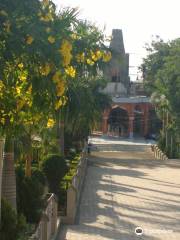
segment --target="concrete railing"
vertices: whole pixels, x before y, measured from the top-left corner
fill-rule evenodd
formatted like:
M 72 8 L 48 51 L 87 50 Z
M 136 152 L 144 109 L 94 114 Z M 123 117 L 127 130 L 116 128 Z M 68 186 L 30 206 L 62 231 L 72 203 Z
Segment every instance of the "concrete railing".
M 73 224 L 75 221 L 76 214 L 79 203 L 82 187 L 84 180 L 86 171 L 87 163 L 87 149 L 86 147 L 82 153 L 81 158 L 77 167 L 77 169 L 75 175 L 73 176 L 71 184 L 67 191 L 67 207 L 66 216 L 62 218 L 63 223 Z
M 55 238 L 57 232 L 58 224 L 58 215 L 57 217 L 58 209 L 58 203 L 55 194 L 47 194 L 50 195 L 47 201 L 47 206 L 45 210 L 42 215 L 41 219 L 39 223 L 35 233 L 33 234 L 29 240 L 50 240 Z
M 162 160 L 168 160 L 168 156 L 167 158 L 166 154 L 163 153 L 161 149 L 158 149 L 160 148 L 156 145 L 151 145 L 151 148 L 154 154 L 155 159 Z

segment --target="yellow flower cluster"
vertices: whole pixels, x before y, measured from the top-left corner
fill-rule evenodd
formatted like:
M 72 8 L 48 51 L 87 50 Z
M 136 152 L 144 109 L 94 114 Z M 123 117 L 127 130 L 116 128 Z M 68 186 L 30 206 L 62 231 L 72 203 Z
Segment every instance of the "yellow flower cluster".
M 74 68 L 72 67 L 74 66 L 69 66 L 66 68 L 65 69 L 66 74 L 73 78 L 75 77 L 76 73 L 76 69 Z
M 77 62 L 82 63 L 86 62 L 85 61 L 85 54 L 83 53 L 78 54 L 76 56 Z
M 56 93 L 58 97 L 63 96 L 63 95 L 65 91 L 65 82 L 63 81 L 61 81 L 57 83 L 56 86 Z
M 40 20 L 46 22 L 52 21 L 53 19 L 52 15 L 50 13 L 46 15 L 41 17 Z
M 96 52 L 91 51 L 91 57 L 93 61 L 98 61 L 102 56 L 103 55 L 101 51 L 97 50 Z
M 65 90 L 65 82 L 62 75 L 60 71 L 56 71 L 56 73 L 54 74 L 52 79 L 53 81 L 56 85 L 56 93 L 58 97 L 62 96 L 64 94 Z
M 52 45 L 55 41 L 55 38 L 53 36 L 49 36 L 48 39 L 48 40 Z
M 1 119 L 0 117 L 0 121 L 4 126 L 5 124 L 5 118 L 3 116 Z
M 52 11 L 50 8 L 48 13 L 46 12 L 44 12 L 44 13 L 40 11 L 38 14 L 39 17 L 41 21 L 45 22 L 49 22 L 55 20 L 53 18 Z M 43 4 L 45 8 L 48 7 L 49 3 L 49 1 L 48 0 L 44 0 L 43 3 Z
M 23 63 L 19 63 L 18 66 L 20 69 L 23 69 L 24 66 Z
M 112 57 L 111 52 L 107 51 L 105 53 L 104 51 L 102 58 L 104 62 L 106 62 L 110 61 Z
M 22 91 L 22 87 L 18 86 L 16 86 L 15 91 L 16 89 L 16 94 L 19 95 L 20 95 Z
M 111 53 L 110 51 L 106 51 L 102 52 L 103 51 L 98 50 L 94 52 L 91 49 L 89 58 L 86 59 L 87 64 L 93 66 L 95 63 L 96 62 L 102 58 L 103 63 L 104 62 L 106 62 L 110 61 L 111 57 Z M 79 62 L 80 57 L 79 59 L 79 55 L 77 59 Z
M 31 45 L 34 40 L 32 36 L 30 35 L 28 35 L 26 39 L 26 43 L 29 45 Z
M 56 71 L 52 78 L 52 79 L 54 83 L 58 83 L 58 82 L 62 81 L 62 75 L 60 71 Z
M 71 53 L 72 47 L 71 43 L 67 40 L 63 40 L 60 48 L 59 51 L 63 58 L 63 66 L 68 66 L 70 63 L 72 58 L 72 54 Z
M 2 80 L 0 80 L 0 91 L 4 88 L 4 84 Z
M 62 99 L 58 99 L 55 103 L 55 110 L 58 110 L 63 104 L 63 103 Z
M 50 73 L 51 69 L 51 67 L 49 63 L 44 64 L 46 65 L 40 67 L 40 72 L 42 76 L 46 76 Z
M 54 119 L 50 118 L 49 117 L 47 124 L 47 128 L 52 128 L 53 127 L 55 123 Z
M 25 98 L 27 106 L 32 107 L 32 99 L 31 98 L 29 99 L 28 97 L 26 100 Z
M 72 35 L 71 33 L 71 38 L 74 40 L 78 39 L 78 35 L 74 33 Z
M 55 105 L 55 110 L 58 110 L 61 106 L 65 106 L 67 102 L 68 98 L 66 96 L 62 96 L 61 98 L 56 100 Z
M 27 92 L 30 96 L 32 92 L 32 84 L 31 84 L 28 89 Z
M 3 125 L 5 125 L 6 119 L 7 114 L 4 113 L 4 110 L 1 110 L 0 123 Z
M 93 66 L 95 62 L 93 61 L 89 58 L 87 60 L 87 64 Z
M 22 72 L 19 77 L 19 79 L 23 82 L 25 82 L 27 79 L 27 73 L 26 72 Z
M 16 99 L 16 110 L 19 111 L 25 106 L 28 107 L 32 107 L 32 84 L 28 85 L 28 82 L 22 82 L 24 83 L 18 82 L 17 83 L 15 89 L 14 87 L 14 92 Z
M 24 99 L 18 99 L 16 103 L 17 112 L 18 111 L 20 111 L 23 107 L 25 104 L 26 103 Z
M 33 113 L 33 115 L 29 114 L 25 114 L 25 113 L 24 111 L 20 111 L 19 113 L 19 117 L 20 116 L 22 120 L 24 125 L 28 126 L 33 125 L 36 123 L 40 121 L 42 122 L 43 118 L 41 113 Z
M 2 80 L 0 80 L 0 98 L 4 97 L 3 96 L 3 94 L 4 84 Z

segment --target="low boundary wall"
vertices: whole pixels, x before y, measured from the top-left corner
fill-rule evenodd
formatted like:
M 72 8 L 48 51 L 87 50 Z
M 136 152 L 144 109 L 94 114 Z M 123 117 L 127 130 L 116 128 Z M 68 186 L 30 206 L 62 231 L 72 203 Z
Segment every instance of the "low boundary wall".
M 29 240 L 48 240 L 55 239 L 57 232 L 58 226 L 58 222 L 60 225 L 60 218 L 58 221 L 58 215 L 57 217 L 58 211 L 58 204 L 56 196 L 52 193 L 53 194 L 49 194 L 48 193 L 49 197 L 47 200 L 47 206 L 43 213 L 40 221 L 36 229 L 36 231 L 31 237 Z
M 82 153 L 81 158 L 77 167 L 76 173 L 75 174 L 72 179 L 71 185 L 70 186 L 67 190 L 67 207 L 66 216 L 63 216 L 62 218 L 62 222 L 68 224 L 74 224 L 77 211 L 79 204 L 82 187 L 84 182 L 87 165 L 87 146 Z
M 161 149 L 158 149 L 160 148 L 156 145 L 151 145 L 151 148 L 154 154 L 155 159 L 162 160 L 168 160 L 168 156 L 167 158 L 166 154 L 163 153 Z

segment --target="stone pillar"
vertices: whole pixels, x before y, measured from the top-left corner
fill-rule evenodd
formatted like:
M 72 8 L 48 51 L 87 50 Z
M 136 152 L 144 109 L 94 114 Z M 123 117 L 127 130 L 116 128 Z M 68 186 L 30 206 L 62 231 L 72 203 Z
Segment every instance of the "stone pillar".
M 3 161 L 3 155 L 4 141 L 3 139 L 0 139 L 0 224 L 1 222 L 1 196 L 2 182 L 2 175 Z
M 47 224 L 49 220 L 47 215 L 44 213 L 42 214 L 41 225 L 41 235 L 40 233 L 41 239 L 46 240 L 48 240 L 47 231 L 47 225 L 49 224 Z
M 103 134 L 107 134 L 108 128 L 108 117 L 104 116 L 103 117 L 102 130 Z
M 77 191 L 72 185 L 68 190 L 67 193 L 67 223 L 70 224 L 74 224 L 75 217 L 76 213 L 76 207 Z
M 58 206 L 57 201 L 54 195 L 54 198 L 52 200 L 52 215 L 51 230 L 52 234 L 55 234 L 57 230 L 57 221 L 58 217 L 57 216 L 58 210 Z
M 134 116 L 130 116 L 129 119 L 129 129 L 128 130 L 129 134 L 129 138 L 133 138 L 134 132 L 133 128 L 134 128 L 133 124 L 134 126 Z

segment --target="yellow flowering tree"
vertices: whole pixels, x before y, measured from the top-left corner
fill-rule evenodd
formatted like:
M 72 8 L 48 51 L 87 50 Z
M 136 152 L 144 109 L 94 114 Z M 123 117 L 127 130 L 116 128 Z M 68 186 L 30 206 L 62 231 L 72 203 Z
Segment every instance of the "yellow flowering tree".
M 55 113 L 66 101 L 65 95 L 66 85 L 66 75 L 71 74 L 72 70 L 69 66 L 70 57 L 66 53 L 67 46 L 66 41 L 70 43 L 71 27 L 75 19 L 76 14 L 75 9 L 67 10 L 57 13 L 55 6 L 51 1 L 44 1 L 33 0 L 30 2 L 27 0 L 18 0 L 15 2 L 8 0 L 2 0 L 0 3 L 0 24 L 2 27 L 0 30 L 0 129 L 1 135 L 4 135 L 6 139 L 6 145 L 5 149 L 8 154 L 11 153 L 11 159 L 13 156 L 12 139 L 19 135 L 27 135 L 30 143 L 31 142 L 33 134 L 37 134 L 44 129 L 48 128 L 52 128 L 55 123 Z M 29 168 L 31 160 L 30 153 L 31 144 L 26 144 L 28 147 L 27 159 Z M 16 208 L 15 188 L 10 203 Z M 7 182 L 4 182 L 3 187 L 7 189 Z M 13 173 L 12 180 L 15 181 L 15 176 Z M 30 176 L 30 170 L 26 173 Z M 9 159 L 4 159 L 6 163 Z M 6 171 L 6 165 L 3 170 Z M 8 196 L 3 197 L 8 198 Z
M 87 136 L 94 123 L 101 114 L 105 106 L 109 103 L 109 99 L 105 96 L 97 91 L 102 84 L 104 84 L 102 73 L 103 68 L 111 58 L 111 51 L 104 45 L 105 39 L 104 35 L 95 25 L 85 22 L 79 21 L 74 30 L 74 32 L 71 36 L 71 44 L 69 40 L 63 41 L 63 46 L 61 49 L 61 53 L 68 56 L 64 62 L 67 87 L 66 91 L 68 100 L 66 105 L 61 107 L 59 111 L 59 118 L 57 118 L 59 129 L 61 152 L 64 153 L 64 139 L 66 146 L 71 146 L 72 139 L 83 141 Z M 101 103 L 104 98 L 104 104 L 95 103 L 95 99 L 99 99 Z M 64 137 L 64 131 L 65 133 L 65 140 Z
M 103 83 L 101 73 L 103 66 L 111 59 L 111 53 L 104 44 L 104 37 L 103 33 L 93 25 L 86 22 L 82 22 L 77 19 L 77 10 L 68 8 L 57 12 L 56 8 L 52 1 L 48 0 L 18 0 L 14 1 L 8 0 L 1 0 L 0 3 L 0 36 L 0 132 L 6 139 L 6 144 L 5 148 L 6 152 L 4 161 L 13 164 L 13 147 L 12 142 L 14 138 L 21 137 L 27 141 L 22 141 L 24 145 L 24 150 L 26 153 L 26 175 L 31 176 L 32 144 L 33 135 L 38 135 L 46 131 L 52 131 L 56 128 L 60 142 L 61 152 L 64 153 L 64 125 L 66 132 L 72 130 L 74 135 L 80 130 L 80 137 L 82 140 L 83 131 L 85 137 L 102 108 L 96 103 L 98 94 L 97 87 Z M 9 200 L 7 195 L 4 195 L 16 209 L 16 204 L 15 173 L 8 177 L 14 187 L 13 197 L 12 195 Z M 9 187 L 4 177 L 3 187 L 7 193 Z M 8 173 L 6 166 L 4 164 L 4 172 Z M 77 115 L 80 119 L 77 125 Z

